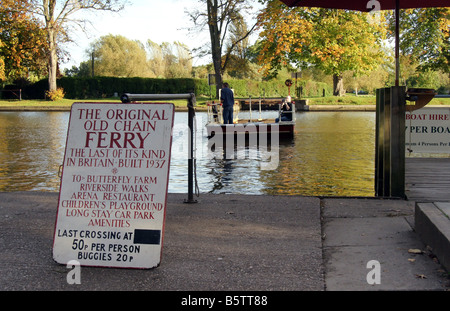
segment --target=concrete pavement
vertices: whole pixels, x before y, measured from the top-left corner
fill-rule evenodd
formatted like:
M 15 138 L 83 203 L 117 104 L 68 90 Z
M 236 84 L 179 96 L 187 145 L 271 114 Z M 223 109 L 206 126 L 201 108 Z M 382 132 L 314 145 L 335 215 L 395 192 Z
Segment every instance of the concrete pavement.
M 323 243 L 324 265 L 326 273 L 325 282 L 326 290 L 379 290 L 390 291 L 409 290 L 413 291 L 432 290 L 447 290 L 450 286 L 448 275 L 445 270 L 438 262 L 431 249 L 424 244 L 415 231 L 414 212 L 415 203 L 410 201 L 373 199 L 324 199 L 322 203 L 323 209 L 323 229 L 325 236 Z M 368 273 L 373 270 L 374 266 L 366 265 L 374 259 L 380 266 L 380 277 L 379 284 L 368 284 L 367 277 Z
M 196 204 L 184 204 L 187 195 L 169 193 L 161 265 L 155 269 L 143 270 L 81 267 L 81 284 L 68 285 L 67 278 L 68 268 L 52 261 L 52 246 L 58 194 L 41 192 L 0 193 L 0 289 L 13 291 L 32 290 L 52 290 L 183 291 L 308 291 L 361 290 L 448 290 L 450 285 L 448 275 L 414 231 L 414 202 L 398 200 L 321 198 L 293 196 L 261 196 L 201 194 Z M 377 268 L 366 264 L 372 259 L 379 263 L 379 284 L 368 285 L 367 276 L 373 277 Z M 421 254 L 413 254 L 410 250 L 422 250 Z

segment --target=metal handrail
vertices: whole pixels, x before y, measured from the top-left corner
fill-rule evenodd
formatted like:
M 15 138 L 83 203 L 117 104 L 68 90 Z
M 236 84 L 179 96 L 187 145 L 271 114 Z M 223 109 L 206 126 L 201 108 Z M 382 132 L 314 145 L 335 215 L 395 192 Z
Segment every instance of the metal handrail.
M 195 99 L 195 94 L 193 93 L 177 94 L 138 94 L 124 93 L 121 97 L 122 104 L 123 103 L 129 103 L 135 101 L 156 100 L 165 100 L 182 99 L 193 100 L 192 104 L 195 104 L 196 100 Z
M 188 199 L 184 200 L 184 203 L 198 203 L 193 197 L 194 189 L 194 167 L 197 165 L 194 162 L 194 124 L 195 112 L 194 108 L 196 101 L 194 93 L 176 94 L 138 94 L 124 93 L 121 97 L 122 103 L 130 103 L 135 101 L 158 100 L 166 100 L 183 99 L 187 99 L 188 115 L 188 125 L 190 133 L 189 141 L 190 145 L 188 152 Z

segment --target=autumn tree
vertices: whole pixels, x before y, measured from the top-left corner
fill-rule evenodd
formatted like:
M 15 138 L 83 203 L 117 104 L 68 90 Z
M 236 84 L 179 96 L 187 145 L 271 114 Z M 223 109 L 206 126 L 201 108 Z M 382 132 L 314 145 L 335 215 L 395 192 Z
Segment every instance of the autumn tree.
M 93 10 L 102 11 L 120 11 L 123 7 L 123 0 L 30 0 L 30 5 L 28 11 L 42 18 L 47 38 L 48 50 L 48 71 L 49 91 L 55 91 L 57 87 L 56 77 L 57 79 L 57 72 L 58 58 L 57 51 L 59 40 L 69 40 L 70 27 L 76 25 L 85 30 L 88 23 L 86 19 L 76 17 L 75 13 L 80 12 Z
M 290 65 L 299 68 L 304 68 L 312 65 L 333 76 L 334 95 L 340 95 L 344 94 L 343 79 L 343 72 L 350 70 L 356 75 L 366 73 L 377 68 L 379 63 L 383 58 L 383 54 L 380 49 L 384 35 L 384 30 L 381 12 L 378 22 L 373 22 L 368 13 L 342 10 L 336 10 L 317 8 L 290 8 L 278 1 L 272 0 L 267 3 L 266 7 L 259 16 L 258 23 L 261 30 L 260 36 L 262 40 L 260 54 L 258 60 L 263 67 L 266 73 L 276 73 L 281 67 Z
M 25 11 L 29 3 L 27 0 L 2 0 L 2 5 L 0 9 L 0 80 L 26 78 L 30 72 L 39 75 L 45 73 L 46 46 L 45 33 L 43 29 L 43 25 L 30 14 Z
M 5 70 L 5 66 L 3 53 L 0 53 L 0 82 L 2 82 L 6 80 Z M 0 38 L 0 51 L 1 49 L 3 45 L 3 44 Z M 0 26 L 0 31 L 3 32 L 2 28 Z
M 148 38 L 146 45 L 148 51 L 149 57 L 149 67 L 154 77 L 164 77 L 165 71 L 165 61 L 162 46 L 153 41 L 149 39 Z
M 172 43 L 164 42 L 162 44 L 158 44 L 150 40 L 147 41 L 147 46 L 149 57 L 149 67 L 155 77 L 174 78 L 190 77 L 192 70 L 192 58 L 191 53 L 187 45 L 177 41 Z
M 215 74 L 216 88 L 216 97 L 218 97 L 218 93 L 222 86 L 222 76 L 230 60 L 232 53 L 241 41 L 245 40 L 255 28 L 256 24 L 251 27 L 246 33 L 234 38 L 229 38 L 229 29 L 232 24 L 241 21 L 244 14 L 248 14 L 248 11 L 251 7 L 246 0 L 199 0 L 206 6 L 201 10 L 196 10 L 188 13 L 194 25 L 194 31 L 200 31 L 208 27 L 210 38 L 209 52 L 212 57 L 212 61 Z M 231 39 L 231 42 L 227 41 Z
M 185 44 L 178 41 L 177 41 L 173 43 L 173 44 L 175 48 L 177 59 L 174 75 L 173 76 L 174 78 L 189 77 L 192 75 L 192 56 L 189 47 Z
M 3 57 L 0 56 L 0 82 L 4 81 L 5 79 L 6 81 L 5 69 Z M 0 40 L 0 49 L 2 45 L 1 41 Z

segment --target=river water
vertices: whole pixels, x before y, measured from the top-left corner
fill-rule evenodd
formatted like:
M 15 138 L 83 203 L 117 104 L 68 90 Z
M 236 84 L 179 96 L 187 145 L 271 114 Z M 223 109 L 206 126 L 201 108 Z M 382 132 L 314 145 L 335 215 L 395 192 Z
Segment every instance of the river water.
M 270 194 L 317 196 L 374 196 L 374 166 L 375 112 L 297 112 L 297 120 L 295 138 L 289 141 L 280 141 L 279 149 L 268 148 L 269 152 L 252 147 L 240 148 L 232 158 L 209 150 L 204 124 L 207 120 L 206 113 L 196 112 L 196 177 L 199 193 Z M 69 116 L 69 112 L 0 112 L 0 191 L 59 191 L 59 183 L 58 170 L 63 161 Z M 187 193 L 187 112 L 176 112 L 175 116 L 169 184 L 169 193 Z M 274 117 L 274 112 L 264 111 L 262 117 Z M 248 117 L 241 111 L 240 118 Z M 253 112 L 253 118 L 260 116 Z

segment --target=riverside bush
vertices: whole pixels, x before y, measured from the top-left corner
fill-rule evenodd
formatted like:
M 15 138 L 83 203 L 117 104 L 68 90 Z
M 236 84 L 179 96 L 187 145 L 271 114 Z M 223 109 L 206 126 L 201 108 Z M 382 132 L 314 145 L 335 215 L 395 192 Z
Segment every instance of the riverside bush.
M 51 101 L 55 101 L 63 99 L 65 95 L 64 89 L 60 87 L 55 90 L 51 91 L 46 91 L 45 93 L 47 98 L 51 100 Z

